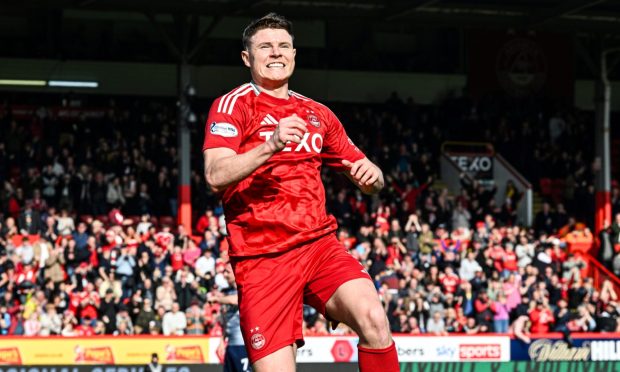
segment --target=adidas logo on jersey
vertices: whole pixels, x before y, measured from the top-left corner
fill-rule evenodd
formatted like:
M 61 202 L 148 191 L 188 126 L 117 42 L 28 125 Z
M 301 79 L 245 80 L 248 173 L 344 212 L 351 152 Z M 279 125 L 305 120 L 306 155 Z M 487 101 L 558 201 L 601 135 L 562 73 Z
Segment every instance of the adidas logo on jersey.
M 278 123 L 278 122 L 274 117 L 269 114 L 267 114 L 261 122 L 260 124 L 263 125 L 277 125 Z

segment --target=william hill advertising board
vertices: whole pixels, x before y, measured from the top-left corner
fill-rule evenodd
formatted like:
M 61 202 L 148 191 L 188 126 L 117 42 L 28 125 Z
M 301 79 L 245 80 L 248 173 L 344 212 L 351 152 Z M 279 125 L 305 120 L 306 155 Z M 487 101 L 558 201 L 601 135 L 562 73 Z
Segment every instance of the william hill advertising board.
M 555 361 L 620 361 L 620 340 L 616 339 L 581 338 L 573 339 L 570 343 L 561 339 L 552 339 L 543 338 L 539 339 L 533 339 L 531 343 L 527 344 L 519 340 L 511 340 L 511 360 L 528 360 L 540 362 Z

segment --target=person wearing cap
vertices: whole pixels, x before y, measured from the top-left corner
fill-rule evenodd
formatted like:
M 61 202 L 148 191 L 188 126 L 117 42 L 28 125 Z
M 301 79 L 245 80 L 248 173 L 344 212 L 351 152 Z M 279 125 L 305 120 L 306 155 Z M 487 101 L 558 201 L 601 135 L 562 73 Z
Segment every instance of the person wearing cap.
M 115 329 L 115 325 L 117 312 L 117 304 L 118 298 L 115 299 L 114 295 L 114 291 L 112 288 L 108 288 L 105 292 L 104 298 L 102 299 L 98 310 L 99 314 L 99 318 L 104 322 L 106 330 L 106 334 L 112 334 Z
M 116 326 L 117 330 L 119 330 L 121 323 L 125 323 L 126 330 L 130 333 L 128 334 L 133 334 L 133 323 L 131 318 L 129 314 L 129 310 L 128 306 L 122 303 L 118 306 L 118 311 L 116 315 Z

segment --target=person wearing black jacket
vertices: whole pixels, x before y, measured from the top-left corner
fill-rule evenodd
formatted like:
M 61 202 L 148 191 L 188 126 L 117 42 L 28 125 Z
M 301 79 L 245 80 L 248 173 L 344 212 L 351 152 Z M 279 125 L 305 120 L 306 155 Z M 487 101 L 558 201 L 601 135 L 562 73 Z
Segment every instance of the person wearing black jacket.
M 105 323 L 106 334 L 111 334 L 115 331 L 116 325 L 117 303 L 114 297 L 113 291 L 111 288 L 106 291 L 104 298 L 101 301 L 99 308 L 99 318 Z
M 158 355 L 157 353 L 153 353 L 151 357 L 151 362 L 146 366 L 145 371 L 148 372 L 161 372 L 162 370 L 162 366 L 159 362 Z

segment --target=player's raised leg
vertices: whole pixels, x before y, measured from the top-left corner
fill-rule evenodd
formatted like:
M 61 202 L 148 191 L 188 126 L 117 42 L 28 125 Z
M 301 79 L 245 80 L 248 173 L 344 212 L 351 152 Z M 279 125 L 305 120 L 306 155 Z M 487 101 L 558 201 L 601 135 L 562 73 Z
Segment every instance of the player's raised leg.
M 295 345 L 288 345 L 256 361 L 252 366 L 254 372 L 294 372 L 296 367 L 295 361 L 296 353 L 296 349 Z
M 399 371 L 396 348 L 390 334 L 388 321 L 385 312 L 380 302 L 375 288 L 369 279 L 360 278 L 348 281 L 342 284 L 331 297 L 326 304 L 326 312 L 331 319 L 344 323 L 351 327 L 359 335 L 358 358 L 360 372 L 394 372 Z

